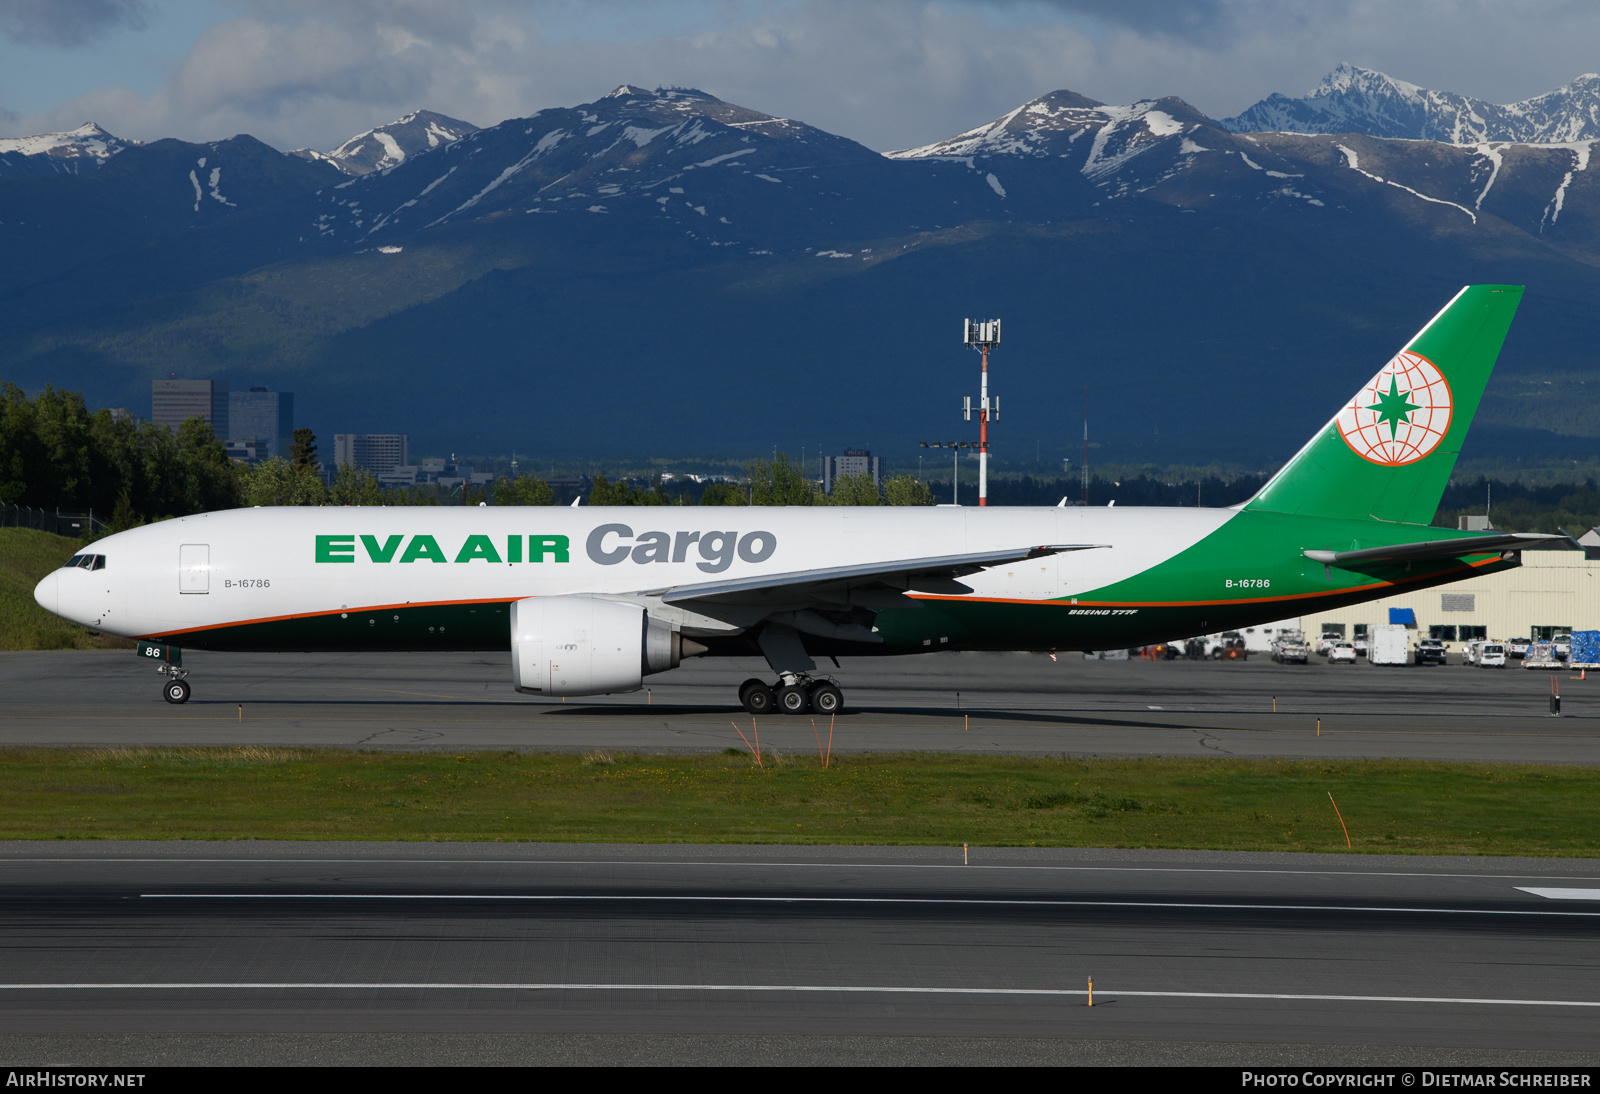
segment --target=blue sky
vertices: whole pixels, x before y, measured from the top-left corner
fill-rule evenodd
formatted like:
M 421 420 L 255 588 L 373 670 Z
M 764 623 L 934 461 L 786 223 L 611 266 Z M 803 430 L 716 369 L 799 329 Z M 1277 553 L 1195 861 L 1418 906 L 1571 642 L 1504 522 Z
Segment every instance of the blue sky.
M 209 140 L 247 131 L 279 147 L 332 147 L 356 133 L 423 106 L 482 125 L 595 98 L 621 83 L 691 85 L 755 109 L 799 118 L 883 150 L 923 143 L 980 124 L 1043 92 L 1065 87 L 1111 103 L 1175 93 L 1215 117 L 1235 113 L 1272 91 L 1300 95 L 1340 60 L 1375 68 L 1415 83 L 1506 102 L 1538 94 L 1600 66 L 1600 5 L 1569 0 L 1409 0 L 942 0 L 360 0 L 0 0 L 0 136 L 66 129 L 92 119 L 122 137 Z

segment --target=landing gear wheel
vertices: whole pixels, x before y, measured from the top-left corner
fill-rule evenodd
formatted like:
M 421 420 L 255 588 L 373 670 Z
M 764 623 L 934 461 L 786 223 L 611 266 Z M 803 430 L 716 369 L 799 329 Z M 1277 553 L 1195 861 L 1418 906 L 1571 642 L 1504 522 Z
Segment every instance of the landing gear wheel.
M 191 687 L 182 678 L 168 682 L 164 687 L 163 695 L 166 701 L 172 704 L 183 704 L 189 700 Z
M 837 687 L 828 683 L 820 683 L 812 687 L 809 697 L 812 708 L 816 713 L 830 716 L 839 713 L 842 707 L 842 693 Z
M 776 700 L 779 707 L 785 714 L 798 715 L 806 714 L 810 707 L 810 698 L 806 686 L 799 684 L 785 685 L 776 692 Z
M 773 691 L 761 681 L 748 681 L 740 690 L 740 699 L 745 710 L 753 715 L 771 713 L 775 703 Z

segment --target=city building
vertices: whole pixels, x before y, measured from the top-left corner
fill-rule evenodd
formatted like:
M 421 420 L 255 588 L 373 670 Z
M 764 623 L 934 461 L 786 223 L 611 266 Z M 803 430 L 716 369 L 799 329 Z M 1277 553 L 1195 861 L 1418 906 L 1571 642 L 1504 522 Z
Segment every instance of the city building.
M 229 439 L 257 449 L 257 459 L 288 458 L 293 441 L 294 421 L 294 397 L 292 393 L 271 391 L 261 386 L 253 386 L 247 391 L 234 391 L 229 396 Z
M 409 464 L 408 456 L 409 436 L 404 434 L 351 434 L 334 435 L 334 467 L 352 465 L 364 469 L 376 477 L 393 476 L 399 468 Z
M 256 438 L 252 437 L 245 440 L 230 439 L 225 442 L 225 447 L 228 458 L 236 462 L 251 464 L 257 463 L 268 457 L 262 444 Z
M 881 488 L 882 457 L 872 457 L 870 450 L 853 450 L 847 449 L 842 456 L 830 457 L 823 457 L 823 490 L 825 494 L 831 494 L 835 482 L 840 478 L 853 475 L 870 475 L 874 486 Z
M 231 437 L 229 426 L 230 402 L 228 384 L 223 381 L 172 379 L 157 379 L 152 381 L 152 421 L 176 432 L 183 422 L 192 417 L 198 417 L 208 422 L 219 439 Z

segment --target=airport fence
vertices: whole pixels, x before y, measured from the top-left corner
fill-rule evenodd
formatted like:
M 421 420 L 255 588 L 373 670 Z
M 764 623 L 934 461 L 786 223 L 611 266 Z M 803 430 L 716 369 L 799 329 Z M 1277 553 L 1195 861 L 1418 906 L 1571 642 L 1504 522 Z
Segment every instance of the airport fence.
M 0 504 L 0 527 L 30 528 L 75 538 L 105 532 L 107 521 L 95 515 L 93 510 L 84 511 L 38 508 L 29 506 Z

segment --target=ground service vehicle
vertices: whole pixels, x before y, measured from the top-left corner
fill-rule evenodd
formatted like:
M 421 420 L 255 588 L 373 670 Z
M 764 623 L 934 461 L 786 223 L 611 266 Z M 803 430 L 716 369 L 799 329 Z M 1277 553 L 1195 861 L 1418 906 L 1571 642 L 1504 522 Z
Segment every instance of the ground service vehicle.
M 1381 624 L 1370 627 L 1368 632 L 1369 648 L 1369 662 L 1374 665 L 1404 665 L 1410 662 L 1409 634 L 1405 626 L 1397 624 Z
M 1273 643 L 1272 658 L 1275 662 L 1282 664 L 1294 663 L 1299 664 L 1307 664 L 1309 656 L 1309 648 L 1299 636 L 1282 636 Z
M 1341 640 L 1332 644 L 1329 648 L 1329 665 L 1344 663 L 1355 665 L 1357 659 L 1353 643 Z
M 1343 635 L 1337 632 L 1325 631 L 1319 636 L 1316 646 L 1317 655 L 1327 656 L 1334 644 L 1345 639 Z
M 1530 643 L 1523 660 L 1523 667 L 1529 669 L 1554 669 L 1564 667 L 1564 663 L 1557 658 L 1554 642 L 1535 641 Z
M 1505 668 L 1507 663 L 1506 650 L 1504 643 L 1494 642 L 1483 642 L 1480 646 L 1477 661 L 1478 667 L 1489 668 Z
M 1222 633 L 1211 649 L 1210 656 L 1215 660 L 1243 661 L 1248 659 L 1248 651 L 1244 637 L 1238 631 L 1228 631 Z
M 1441 640 L 1433 639 L 1419 639 L 1415 653 L 1415 661 L 1417 665 L 1430 664 L 1443 665 L 1447 663 L 1447 647 Z
M 511 687 L 530 696 L 570 697 L 631 691 L 690 656 L 764 656 L 774 679 L 745 681 L 738 694 L 746 710 L 833 713 L 844 703 L 839 686 L 819 674 L 815 659 L 957 650 L 1110 650 L 1251 626 L 1516 567 L 1521 546 L 1564 537 L 1441 529 L 1429 526 L 1523 291 L 1517 286 L 1475 285 L 1464 288 L 1358 391 L 1251 500 L 1231 508 L 565 507 L 376 507 L 243 509 L 173 519 L 111 535 L 37 583 L 37 602 L 65 619 L 139 641 L 139 655 L 163 669 L 167 701 L 184 702 L 191 694 L 181 651 L 495 651 L 509 654 Z
M 1526 655 L 1531 644 L 1531 638 L 1512 638 L 1507 644 L 1507 656 L 1513 659 L 1523 659 Z

